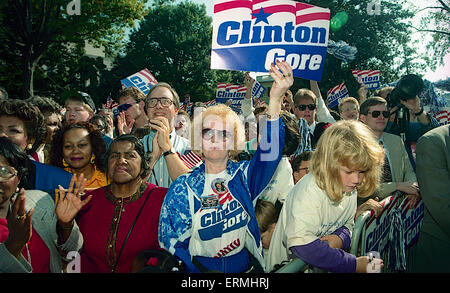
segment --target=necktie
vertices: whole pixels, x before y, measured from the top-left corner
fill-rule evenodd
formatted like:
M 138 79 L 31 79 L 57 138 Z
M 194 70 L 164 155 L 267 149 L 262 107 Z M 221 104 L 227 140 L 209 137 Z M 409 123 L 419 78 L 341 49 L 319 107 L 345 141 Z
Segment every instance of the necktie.
M 392 175 L 387 155 L 386 153 L 384 161 L 383 172 L 381 182 L 384 183 L 388 182 L 392 182 Z M 379 144 L 384 147 L 384 145 L 382 141 L 380 141 Z

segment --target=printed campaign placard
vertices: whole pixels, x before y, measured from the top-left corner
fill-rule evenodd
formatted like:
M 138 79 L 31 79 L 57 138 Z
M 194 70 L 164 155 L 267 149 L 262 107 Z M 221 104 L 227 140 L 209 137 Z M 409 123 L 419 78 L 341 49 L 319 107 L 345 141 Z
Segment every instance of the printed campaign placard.
M 258 72 L 267 72 L 276 59 L 284 60 L 292 66 L 294 76 L 317 81 L 321 80 L 327 49 L 329 32 L 330 10 L 308 4 L 285 0 L 215 0 L 214 4 L 212 49 L 211 58 L 211 68 Z
M 266 89 L 264 86 L 257 81 L 255 79 L 255 81 L 252 87 L 252 93 L 251 93 L 253 101 L 257 100 L 262 98 Z
M 137 88 L 138 89 L 146 95 L 149 91 L 151 87 L 157 83 L 157 81 L 147 68 L 146 68 L 142 70 L 122 80 L 121 79 L 122 88 L 133 87 Z
M 338 105 L 340 100 L 344 98 L 349 96 L 349 93 L 345 85 L 345 83 L 343 83 L 331 88 L 327 93 L 328 108 L 332 108 Z
M 421 199 L 413 208 L 409 206 L 410 202 L 409 198 L 405 197 L 398 193 L 387 198 L 380 203 L 383 207 L 382 213 L 375 219 L 374 215 L 367 221 L 362 234 L 362 238 L 361 255 L 366 255 L 371 251 L 376 251 L 382 254 L 386 252 L 386 249 L 389 244 L 389 231 L 391 228 L 391 217 L 395 209 L 399 209 L 401 213 L 401 222 L 404 241 L 404 246 L 405 250 L 412 246 L 418 238 L 420 231 L 424 215 L 424 203 Z
M 360 84 L 364 84 L 365 85 L 367 89 L 372 90 L 379 89 L 381 85 L 380 80 L 380 71 L 378 70 L 352 70 L 353 75 Z
M 231 99 L 231 104 L 230 106 L 235 112 L 240 113 L 241 111 L 241 107 L 242 101 L 245 97 L 246 93 L 246 86 L 228 84 L 226 83 L 218 83 L 216 95 L 216 103 L 220 103 L 225 104 Z

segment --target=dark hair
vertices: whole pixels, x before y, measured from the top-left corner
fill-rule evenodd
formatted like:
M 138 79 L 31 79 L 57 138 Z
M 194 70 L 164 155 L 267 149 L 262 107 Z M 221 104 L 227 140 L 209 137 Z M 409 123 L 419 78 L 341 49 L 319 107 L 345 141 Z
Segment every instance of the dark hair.
M 265 104 L 261 105 L 260 105 L 256 107 L 255 108 L 253 112 L 253 114 L 256 116 L 254 117 L 259 116 L 257 115 L 265 111 L 266 110 L 268 110 L 268 106 Z
M 360 115 L 367 115 L 370 107 L 382 104 L 385 104 L 387 107 L 387 102 L 384 98 L 376 96 L 373 97 L 368 99 L 366 99 L 360 106 Z
M 145 178 L 146 177 L 150 174 L 151 170 L 150 163 L 150 153 L 145 152 L 144 146 L 141 140 L 136 137 L 133 135 L 127 134 L 123 134 L 114 139 L 110 144 L 106 153 L 105 157 L 105 161 L 106 169 L 108 168 L 108 161 L 111 153 L 111 149 L 114 143 L 123 141 L 127 141 L 133 144 L 134 146 L 134 150 L 138 153 L 141 158 L 141 170 L 143 170 L 143 173 L 141 174 L 141 178 Z M 108 172 L 108 170 L 105 171 Z
M 98 129 L 100 132 L 105 133 L 108 129 L 109 126 L 107 121 L 105 117 L 98 114 L 96 114 L 88 121 L 93 124 L 93 121 L 98 120 L 104 125 L 102 129 Z M 93 126 L 98 128 L 97 125 L 95 125 Z
M 47 129 L 44 117 L 42 113 L 37 106 L 22 100 L 14 99 L 8 99 L 6 100 L 0 100 L 0 116 L 12 116 L 17 118 L 23 121 L 26 131 L 27 137 L 35 140 L 33 144 L 32 148 L 26 151 L 28 153 L 32 153 L 45 141 Z
M 313 153 L 312 151 L 305 151 L 295 157 L 292 161 L 291 164 L 293 172 L 298 172 L 301 164 L 304 161 L 310 161 Z
M 320 122 L 316 123 L 316 126 L 314 130 L 313 135 L 311 138 L 311 146 L 314 150 L 315 149 L 317 145 L 320 138 L 324 132 L 328 127 L 332 126 L 332 124 L 328 122 Z
M 10 165 L 16 169 L 18 173 L 17 175 L 20 179 L 20 182 L 18 186 L 20 188 L 24 186 L 28 180 L 30 169 L 30 165 L 31 163 L 26 153 L 21 150 L 19 146 L 18 146 L 9 139 L 4 137 L 0 137 L 0 155 L 2 155 Z
M 329 111 L 332 116 L 335 120 L 336 121 L 337 121 L 341 120 L 341 116 L 340 116 L 339 112 L 335 111 L 336 110 L 329 109 Z
M 288 112 L 284 111 L 283 112 L 285 113 L 281 113 L 280 116 L 285 126 L 285 135 L 284 146 L 282 154 L 288 156 L 292 155 L 296 150 L 297 150 L 300 139 L 300 135 L 298 126 L 296 121 Z
M 50 98 L 46 97 L 36 96 L 34 96 L 26 100 L 28 102 L 38 107 L 43 114 L 50 113 L 55 113 L 60 114 L 62 107 L 57 102 Z
M 64 126 L 55 133 L 53 139 L 51 146 L 50 155 L 50 164 L 62 168 L 64 168 L 62 161 L 63 157 L 63 145 L 64 134 L 68 131 L 74 129 L 86 129 L 88 132 L 92 150 L 92 152 L 95 156 L 95 161 L 94 161 L 96 168 L 102 172 L 105 172 L 105 162 L 103 157 L 106 151 L 106 146 L 101 133 L 95 126 L 88 122 L 79 122 Z

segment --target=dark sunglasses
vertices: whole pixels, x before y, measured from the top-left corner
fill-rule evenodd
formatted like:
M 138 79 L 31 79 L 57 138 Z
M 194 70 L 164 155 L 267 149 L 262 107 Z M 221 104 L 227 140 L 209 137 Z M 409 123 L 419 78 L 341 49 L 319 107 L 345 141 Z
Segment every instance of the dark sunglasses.
M 206 128 L 202 130 L 202 138 L 206 140 L 211 140 L 213 136 L 217 139 L 224 141 L 231 137 L 232 136 L 231 133 L 226 130 L 217 130 L 209 128 Z
M 120 113 L 125 111 L 129 109 L 129 108 L 133 106 L 133 104 L 125 104 L 127 103 L 123 104 L 114 109 L 113 110 L 114 118 L 115 118 L 120 115 Z
M 390 114 L 390 111 L 371 111 L 373 112 L 368 112 L 368 114 L 371 114 L 373 118 L 376 118 L 380 116 L 380 114 L 382 114 L 384 118 L 389 118 Z
M 305 111 L 307 107 L 310 111 L 313 111 L 316 107 L 316 105 L 314 104 L 310 104 L 306 105 L 302 104 L 301 105 L 297 105 L 296 108 L 301 111 Z

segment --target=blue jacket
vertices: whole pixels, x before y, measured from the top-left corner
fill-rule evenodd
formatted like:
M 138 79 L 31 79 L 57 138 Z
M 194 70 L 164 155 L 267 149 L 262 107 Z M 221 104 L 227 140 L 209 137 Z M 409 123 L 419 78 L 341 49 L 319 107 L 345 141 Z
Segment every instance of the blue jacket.
M 225 228 L 223 221 L 217 221 L 218 225 L 212 225 L 201 231 L 192 231 L 193 216 L 201 210 L 200 197 L 203 193 L 205 182 L 205 164 L 201 165 L 190 172 L 179 177 L 172 183 L 166 195 L 161 211 L 159 227 L 159 245 L 181 259 L 186 265 L 188 272 L 201 272 L 193 263 L 189 248 L 191 236 L 195 233 L 202 233 L 200 238 L 219 239 L 223 237 L 229 229 Z M 260 263 L 264 267 L 259 228 L 255 215 L 254 208 L 259 195 L 269 182 L 273 175 L 281 159 L 285 136 L 284 123 L 280 119 L 275 121 L 269 121 L 258 148 L 251 161 L 243 161 L 239 162 L 227 161 L 226 173 L 232 177 L 228 183 L 228 190 L 240 204 L 248 216 L 246 220 L 247 237 L 245 247 Z M 217 258 L 208 257 L 208 259 L 222 261 L 228 256 Z
M 58 185 L 61 185 L 63 188 L 68 189 L 72 174 L 60 168 L 31 160 L 35 167 L 35 171 L 34 175 L 35 181 L 30 183 L 35 185 L 31 187 L 27 187 L 27 189 L 32 189 L 39 190 L 43 191 L 47 193 L 55 200 L 55 189 L 58 189 Z

